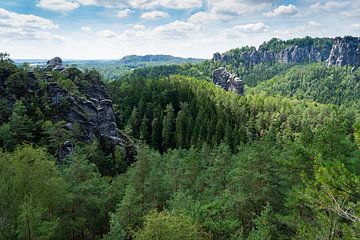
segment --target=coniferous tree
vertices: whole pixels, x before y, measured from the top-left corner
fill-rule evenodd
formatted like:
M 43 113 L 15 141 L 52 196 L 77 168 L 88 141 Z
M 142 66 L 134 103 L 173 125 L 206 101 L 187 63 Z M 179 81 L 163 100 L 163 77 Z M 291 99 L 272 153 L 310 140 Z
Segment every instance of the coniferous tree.
M 174 109 L 171 103 L 167 105 L 165 110 L 164 113 L 165 113 L 162 125 L 163 125 L 162 134 L 163 144 L 163 148 L 165 149 L 172 148 L 174 145 L 174 138 L 175 122 Z

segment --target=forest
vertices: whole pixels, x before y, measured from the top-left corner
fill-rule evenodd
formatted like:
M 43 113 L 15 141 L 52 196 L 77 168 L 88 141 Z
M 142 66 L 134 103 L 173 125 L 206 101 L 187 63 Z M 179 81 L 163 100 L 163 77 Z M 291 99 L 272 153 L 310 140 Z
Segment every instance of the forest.
M 253 66 L 245 66 L 237 57 L 235 48 L 231 61 L 191 63 L 176 65 L 139 67 L 122 75 L 111 81 L 93 69 L 80 70 L 75 67 L 70 67 L 60 72 L 47 72 L 40 67 L 16 66 L 6 53 L 0 56 L 0 239 L 69 239 L 138 240 L 157 239 L 176 240 L 269 239 L 360 239 L 360 146 L 359 89 L 360 71 L 347 67 L 327 66 L 323 63 L 286 64 L 280 63 L 264 63 Z M 60 100 L 58 104 L 53 104 L 50 88 L 54 84 L 78 103 L 104 87 L 112 101 L 117 128 L 136 143 L 137 152 L 130 161 L 125 148 L 119 145 L 107 150 L 101 140 L 85 141 L 85 130 L 77 123 L 69 130 L 65 114 L 71 102 Z M 211 82 L 211 72 L 220 65 L 241 76 L 246 85 L 244 96 L 222 90 Z M 294 42 L 270 41 L 262 47 L 283 49 L 286 44 L 305 44 L 328 45 L 330 40 L 302 39 Z M 63 144 L 68 139 L 76 146 L 63 162 L 57 161 Z

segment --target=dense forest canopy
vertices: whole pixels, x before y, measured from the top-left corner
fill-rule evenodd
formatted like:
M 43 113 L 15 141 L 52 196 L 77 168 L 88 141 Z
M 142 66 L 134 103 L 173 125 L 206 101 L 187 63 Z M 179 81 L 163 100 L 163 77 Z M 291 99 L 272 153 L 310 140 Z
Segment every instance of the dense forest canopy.
M 243 50 L 234 49 L 227 52 L 228 60 L 186 64 L 138 68 L 121 76 L 117 81 L 107 81 L 95 70 L 80 70 L 73 66 L 61 71 L 38 67 L 16 66 L 6 53 L 0 56 L 0 239 L 84 239 L 120 240 L 125 239 L 201 239 L 205 240 L 240 239 L 358 239 L 360 234 L 360 127 L 358 93 L 359 70 L 349 67 L 327 66 L 323 63 L 263 63 L 252 66 L 243 65 L 236 52 Z M 211 71 L 221 66 L 239 75 L 247 85 L 244 96 L 225 91 L 211 83 Z M 272 40 L 263 44 L 262 48 L 275 49 L 294 44 L 311 44 L 320 47 L 330 43 L 331 39 L 314 39 L 306 38 L 288 41 Z M 100 118 L 110 121 L 111 135 L 103 137 Z M 123 140 L 129 138 L 137 152 L 130 152 L 126 145 L 110 142 L 117 139 Z

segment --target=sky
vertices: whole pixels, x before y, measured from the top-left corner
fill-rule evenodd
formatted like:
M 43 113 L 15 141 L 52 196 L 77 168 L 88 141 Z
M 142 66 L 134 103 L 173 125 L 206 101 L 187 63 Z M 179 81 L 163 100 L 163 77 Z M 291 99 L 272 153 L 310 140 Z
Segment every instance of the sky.
M 211 58 L 214 52 L 223 52 L 232 48 L 247 46 L 256 46 L 275 37 L 282 39 L 310 36 L 315 37 L 330 37 L 350 35 L 355 36 L 360 36 L 360 0 L 335 0 L 331 1 L 317 0 L 280 0 L 276 1 L 264 0 L 0 0 L 0 52 L 9 52 L 12 59 L 47 59 L 57 56 L 67 59 L 118 59 L 126 55 L 135 54 L 139 55 L 152 54 L 170 54 L 175 56 L 188 57 Z

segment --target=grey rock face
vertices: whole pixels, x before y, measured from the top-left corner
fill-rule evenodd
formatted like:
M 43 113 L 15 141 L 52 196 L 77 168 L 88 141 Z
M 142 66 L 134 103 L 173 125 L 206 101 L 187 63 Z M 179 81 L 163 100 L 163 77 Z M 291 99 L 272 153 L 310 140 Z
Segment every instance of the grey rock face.
M 52 59 L 47 61 L 47 63 L 44 69 L 47 71 L 60 71 L 64 70 L 64 65 L 63 67 L 62 59 L 60 57 L 56 57 Z
M 79 89 L 87 97 L 79 97 L 73 96 L 56 82 L 55 82 L 51 73 L 47 72 L 44 77 L 47 82 L 47 89 L 48 101 L 52 107 L 52 109 L 58 109 L 55 118 L 57 120 L 65 120 L 67 129 L 74 129 L 75 124 L 80 128 L 82 136 L 81 137 L 84 142 L 91 142 L 98 139 L 104 149 L 110 151 L 117 145 L 124 147 L 127 151 L 128 156 L 132 157 L 135 154 L 136 150 L 135 144 L 125 135 L 118 130 L 111 100 L 107 99 L 107 93 L 105 88 L 100 82 L 98 76 L 94 76 L 88 80 L 91 82 L 88 85 L 80 86 Z M 62 163 L 66 156 L 72 152 L 74 147 L 72 143 L 66 141 L 58 154 L 58 163 Z M 49 63 L 47 67 L 52 68 L 55 66 L 55 70 L 60 68 L 56 66 L 61 66 L 61 59 L 57 58 L 53 58 Z
M 243 51 L 239 52 L 237 58 L 241 60 L 245 66 L 250 67 L 262 63 L 277 63 L 292 64 L 318 62 L 325 62 L 329 65 L 334 65 L 338 66 L 351 65 L 356 67 L 360 67 L 360 38 L 347 36 L 348 37 L 338 37 L 334 39 L 332 44 L 325 44 L 321 47 L 314 44 L 304 45 L 299 46 L 297 45 L 289 46 L 285 48 L 275 49 L 268 49 L 262 45 L 257 50 L 253 47 Z M 221 61 L 225 62 L 234 60 L 231 57 L 225 54 L 215 53 L 213 57 L 213 62 Z
M 49 94 L 51 104 L 56 105 L 60 105 L 63 101 L 69 97 L 69 93 L 65 90 L 60 87 L 56 82 L 50 82 L 47 87 L 47 90 Z
M 223 60 L 222 59 L 222 55 L 218 52 L 217 52 L 213 54 L 213 61 L 215 62 Z
M 27 83 L 27 89 L 26 87 L 27 93 L 32 94 L 37 93 L 39 91 L 38 82 L 37 78 L 36 78 L 35 74 L 31 69 L 28 73 L 28 79 L 29 79 Z
M 339 37 L 335 38 L 331 51 L 327 60 L 327 64 L 330 65 L 342 66 L 347 65 L 351 65 L 355 67 L 359 67 L 360 65 L 360 38 L 358 37 L 352 37 L 348 36 L 343 38 Z
M 85 142 L 90 142 L 99 139 L 105 149 L 111 151 L 117 144 L 132 152 L 128 155 L 135 154 L 135 144 L 127 137 L 121 134 L 117 127 L 116 121 L 111 100 L 106 99 L 99 101 L 95 99 L 91 101 L 84 98 L 76 99 L 72 96 L 70 96 L 68 92 L 62 89 L 55 83 L 49 83 L 51 91 L 50 96 L 50 100 L 52 104 L 59 104 L 66 98 L 69 106 L 64 110 L 64 117 L 67 123 L 66 126 L 71 130 L 76 123 L 79 126 L 82 133 L 82 140 Z M 58 156 L 59 162 L 65 156 L 68 151 L 61 151 Z
M 109 136 L 118 137 L 117 131 L 117 127 L 115 121 L 115 116 L 113 111 L 112 102 L 111 100 L 106 99 L 100 101 L 100 105 L 97 107 L 98 119 L 97 118 L 98 123 L 100 136 Z
M 219 68 L 214 70 L 213 73 L 213 82 L 218 86 L 226 90 L 227 91 L 232 91 L 237 93 L 241 95 L 244 95 L 244 84 L 242 80 L 235 74 L 232 74 L 228 72 L 225 68 L 221 67 Z

